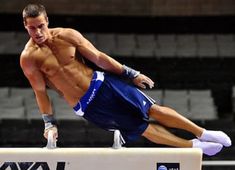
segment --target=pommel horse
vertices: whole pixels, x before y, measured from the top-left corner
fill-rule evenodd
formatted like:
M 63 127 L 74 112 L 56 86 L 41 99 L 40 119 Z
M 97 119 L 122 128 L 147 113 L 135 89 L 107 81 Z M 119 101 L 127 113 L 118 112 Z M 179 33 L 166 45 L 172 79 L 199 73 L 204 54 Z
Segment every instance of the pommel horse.
M 0 170 L 201 170 L 202 164 L 202 152 L 200 149 L 192 148 L 128 148 L 122 147 L 119 136 L 120 131 L 114 131 L 114 142 L 113 147 L 107 148 L 57 148 L 56 144 L 51 133 L 49 131 L 47 145 L 43 148 L 0 148 Z

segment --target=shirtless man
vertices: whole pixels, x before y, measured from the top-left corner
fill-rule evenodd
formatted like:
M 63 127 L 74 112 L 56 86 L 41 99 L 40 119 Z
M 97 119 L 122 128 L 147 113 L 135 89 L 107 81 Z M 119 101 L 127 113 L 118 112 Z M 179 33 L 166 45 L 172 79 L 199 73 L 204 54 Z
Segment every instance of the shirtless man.
M 45 128 L 44 135 L 47 139 L 48 130 L 52 130 L 56 139 L 58 134 L 51 104 L 46 89 L 46 85 L 52 87 L 61 94 L 67 102 L 74 110 L 77 115 L 82 116 L 89 121 L 106 130 L 116 129 L 120 130 L 121 134 L 125 141 L 129 141 L 137 139 L 141 135 L 153 142 L 170 146 L 179 147 L 192 147 L 201 148 L 204 154 L 213 155 L 221 151 L 223 146 L 228 147 L 231 145 L 231 140 L 226 134 L 220 131 L 215 131 L 207 130 L 193 123 L 170 108 L 157 105 L 151 98 L 141 92 L 138 88 L 154 87 L 154 83 L 150 78 L 131 68 L 121 64 L 109 56 L 97 49 L 76 30 L 68 28 L 48 28 L 48 18 L 44 6 L 39 4 L 28 4 L 23 11 L 23 17 L 24 25 L 29 34 L 30 38 L 23 51 L 20 58 L 20 64 L 25 75 L 28 79 L 34 91 L 39 108 L 45 123 Z M 187 140 L 176 136 L 165 129 L 164 126 L 167 127 L 183 129 L 190 132 L 196 136 L 195 139 Z M 75 56 L 77 51 L 84 57 L 103 69 L 105 72 L 94 71 Z M 157 120 L 162 125 L 155 125 L 151 124 L 147 121 L 150 117 Z M 121 78 L 125 77 L 132 80 L 133 84 L 129 84 Z

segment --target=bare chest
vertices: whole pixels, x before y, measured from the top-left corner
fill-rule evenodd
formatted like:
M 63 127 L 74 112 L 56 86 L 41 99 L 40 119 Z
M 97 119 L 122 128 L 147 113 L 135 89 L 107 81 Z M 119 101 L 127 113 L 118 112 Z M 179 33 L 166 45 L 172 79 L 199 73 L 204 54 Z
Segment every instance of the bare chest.
M 52 76 L 64 67 L 75 61 L 75 55 L 76 49 L 72 45 L 65 43 L 59 42 L 55 42 L 55 43 L 45 46 L 40 49 L 40 58 L 39 60 L 40 68 L 48 77 Z

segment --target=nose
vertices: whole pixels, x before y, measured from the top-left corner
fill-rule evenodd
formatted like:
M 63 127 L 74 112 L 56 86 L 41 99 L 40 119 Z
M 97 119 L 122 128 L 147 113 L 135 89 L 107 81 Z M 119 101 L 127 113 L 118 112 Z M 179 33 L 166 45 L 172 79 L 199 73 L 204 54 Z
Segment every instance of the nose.
M 38 27 L 35 32 L 37 34 L 35 35 L 40 35 L 41 33 L 41 31 Z

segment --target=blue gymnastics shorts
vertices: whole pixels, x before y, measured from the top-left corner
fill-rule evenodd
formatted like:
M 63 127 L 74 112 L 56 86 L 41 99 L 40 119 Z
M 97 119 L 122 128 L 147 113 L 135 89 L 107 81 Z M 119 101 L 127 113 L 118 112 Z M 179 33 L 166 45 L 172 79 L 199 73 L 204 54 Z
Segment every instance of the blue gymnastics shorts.
M 137 139 L 141 136 L 148 126 L 148 121 L 149 117 L 148 114 L 149 108 L 156 102 L 133 85 L 128 83 L 124 80 L 118 76 L 106 73 L 95 71 L 90 86 L 86 93 L 80 100 L 77 105 L 73 108 L 76 114 L 83 117 L 90 122 L 94 123 L 94 124 L 103 129 L 112 131 L 118 129 L 126 142 L 133 141 Z

